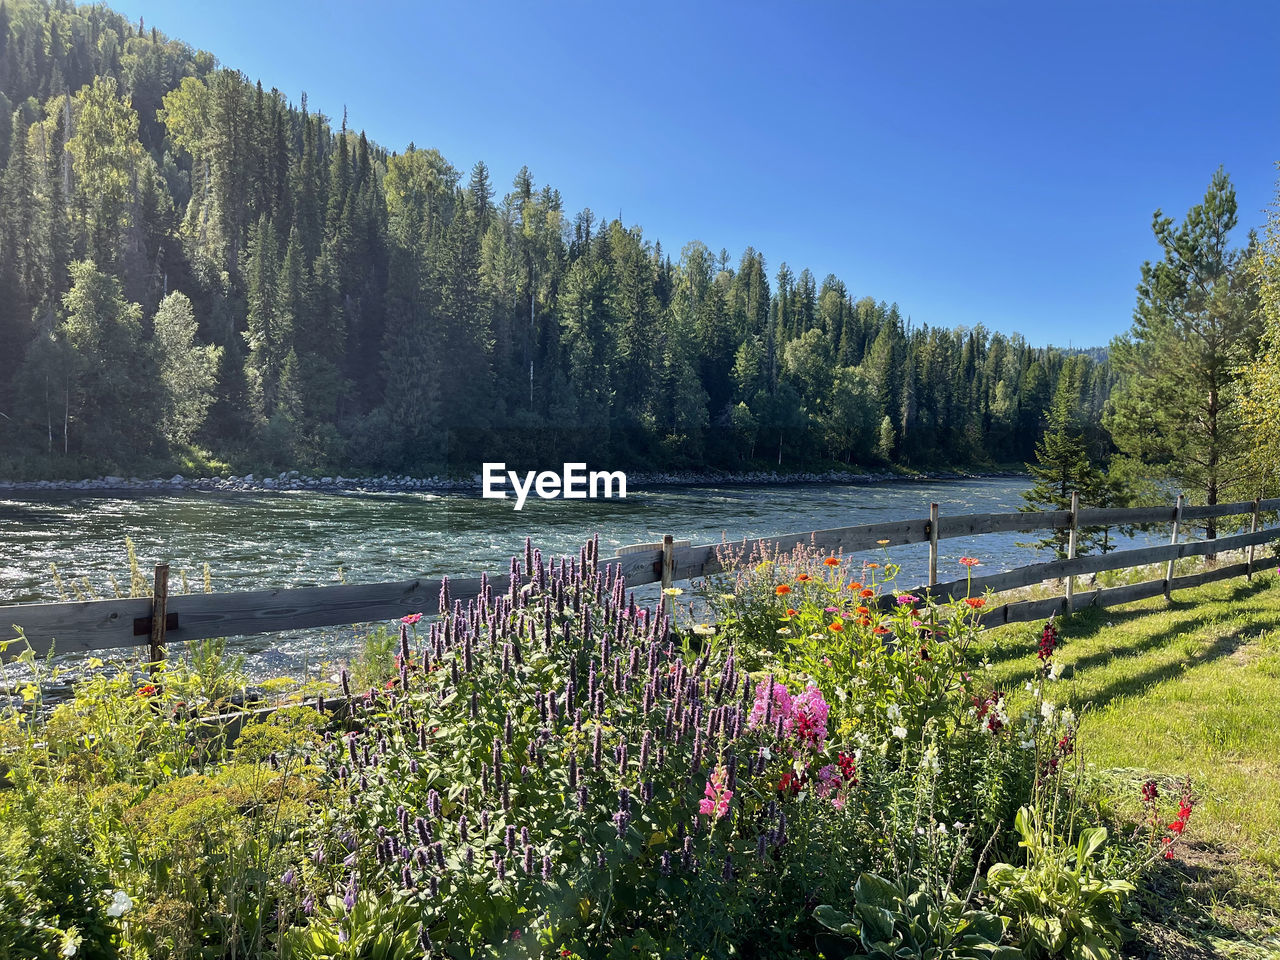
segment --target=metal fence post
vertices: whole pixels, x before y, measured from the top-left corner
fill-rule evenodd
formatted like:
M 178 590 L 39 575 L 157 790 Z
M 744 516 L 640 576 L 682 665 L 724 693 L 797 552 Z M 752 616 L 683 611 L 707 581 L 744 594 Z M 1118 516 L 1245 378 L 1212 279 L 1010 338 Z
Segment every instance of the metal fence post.
M 1071 496 L 1069 533 L 1067 559 L 1072 560 L 1076 559 L 1078 529 L 1079 495 L 1078 491 L 1073 491 Z M 1068 614 L 1072 611 L 1072 607 L 1074 595 L 1075 579 L 1073 575 L 1067 577 L 1066 586 L 1066 606 Z
M 1257 532 L 1260 519 L 1260 497 L 1256 497 L 1253 503 L 1253 508 L 1250 532 L 1252 534 Z M 1247 568 L 1246 577 L 1251 582 L 1254 566 L 1256 545 L 1250 545 L 1248 549 Z
M 1176 545 L 1179 537 L 1179 530 L 1183 514 L 1184 496 L 1180 493 L 1176 502 L 1170 545 Z M 1171 586 L 1174 575 L 1176 558 L 1170 558 L 1167 565 L 1164 587 L 1164 595 L 1166 600 L 1171 600 Z

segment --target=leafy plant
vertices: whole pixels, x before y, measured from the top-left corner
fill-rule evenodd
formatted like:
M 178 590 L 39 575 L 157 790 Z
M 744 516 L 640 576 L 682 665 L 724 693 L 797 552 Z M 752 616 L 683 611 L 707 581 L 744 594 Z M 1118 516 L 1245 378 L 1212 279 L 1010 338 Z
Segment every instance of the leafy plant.
M 960 898 L 932 888 L 928 883 L 911 890 L 905 882 L 894 883 L 874 873 L 862 873 L 853 887 L 855 903 L 849 915 L 829 905 L 818 906 L 813 916 L 831 935 L 819 939 L 824 952 L 827 956 L 865 956 L 882 960 L 943 960 L 1019 960 L 1021 954 L 1015 949 L 999 946 L 1005 927 L 1000 918 L 986 911 L 969 908 Z
M 1073 845 L 1043 827 L 1030 807 L 1019 809 L 1014 825 L 1027 852 L 1027 865 L 1021 868 L 1004 862 L 991 865 L 987 875 L 987 891 L 1012 929 L 1015 941 L 1028 957 L 1065 957 L 1071 960 L 1107 960 L 1116 955 L 1131 933 L 1121 919 L 1127 896 L 1136 888 L 1126 880 L 1107 876 L 1099 857 L 1108 836 L 1104 827 L 1088 827 L 1081 830 Z

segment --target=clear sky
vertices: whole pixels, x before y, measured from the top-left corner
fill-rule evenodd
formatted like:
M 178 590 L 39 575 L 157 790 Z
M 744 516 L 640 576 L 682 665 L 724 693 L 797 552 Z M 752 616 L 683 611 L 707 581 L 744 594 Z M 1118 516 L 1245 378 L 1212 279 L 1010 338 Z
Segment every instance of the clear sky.
M 388 148 L 436 147 L 463 173 L 482 158 L 503 190 L 522 164 L 561 192 L 569 216 L 584 207 L 638 225 L 673 254 L 693 238 L 736 259 L 747 244 L 764 252 L 771 278 L 780 263 L 842 278 L 854 295 L 894 301 L 917 323 L 1020 331 L 1036 344 L 1100 345 L 1129 327 L 1140 264 L 1158 256 L 1149 225 L 1157 206 L 1180 220 L 1221 163 L 1237 185 L 1241 245 L 1272 199 L 1280 154 L 1280 1 L 1066 2 L 1062 0 L 852 0 L 826 3 L 480 0 L 472 2 L 293 0 L 113 0 L 112 7 L 217 56 L 219 60 L 335 118 L 347 107 L 351 124 Z

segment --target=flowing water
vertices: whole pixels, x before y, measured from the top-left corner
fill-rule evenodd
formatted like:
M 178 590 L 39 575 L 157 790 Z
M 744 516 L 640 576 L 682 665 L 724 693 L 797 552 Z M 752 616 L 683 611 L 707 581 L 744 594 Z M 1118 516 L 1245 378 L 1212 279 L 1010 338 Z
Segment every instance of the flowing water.
M 1021 505 L 1026 480 L 1001 478 L 860 485 L 665 487 L 630 491 L 627 500 L 530 500 L 516 513 L 512 500 L 488 500 L 457 494 L 196 493 L 180 492 L 122 498 L 63 494 L 0 501 L 0 603 L 59 599 L 50 568 L 54 564 L 67 587 L 84 578 L 98 597 L 113 597 L 111 574 L 128 590 L 125 536 L 132 538 L 144 575 L 161 560 L 171 563 L 171 590 L 180 590 L 183 570 L 193 591 L 200 591 L 202 565 L 207 562 L 218 591 L 399 580 L 413 577 L 501 572 L 529 535 L 546 556 L 576 552 L 582 541 L 599 532 L 604 557 L 624 544 L 659 541 L 666 532 L 696 544 L 926 516 L 930 501 L 939 502 L 941 514 L 1012 512 Z M 280 672 L 350 652 L 352 630 L 329 629 L 237 639 L 234 646 L 249 655 L 254 670 Z M 964 574 L 956 558 L 969 554 L 980 557 L 987 569 L 1005 569 L 1047 557 L 1019 544 L 1034 538 L 1027 534 L 994 534 L 940 542 L 939 575 L 943 580 Z M 903 567 L 899 585 L 914 585 L 926 579 L 927 544 L 893 548 L 889 557 Z

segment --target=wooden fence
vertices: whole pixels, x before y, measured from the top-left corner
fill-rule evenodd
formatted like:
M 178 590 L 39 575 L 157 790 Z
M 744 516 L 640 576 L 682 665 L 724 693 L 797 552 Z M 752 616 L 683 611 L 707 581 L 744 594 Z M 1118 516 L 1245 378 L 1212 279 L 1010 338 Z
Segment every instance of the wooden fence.
M 667 536 L 663 543 L 624 548 L 619 556 L 598 561 L 602 565 L 619 565 L 629 585 L 669 584 L 722 571 L 722 558 L 758 556 L 759 552 L 786 551 L 801 543 L 830 554 L 848 554 L 910 544 L 929 543 L 929 579 L 911 592 L 928 593 L 943 600 L 992 590 L 997 593 L 1057 580 L 1066 580 L 1065 596 L 1005 603 L 985 611 L 983 622 L 994 625 L 1039 619 L 1092 605 L 1111 606 L 1217 580 L 1253 575 L 1256 546 L 1280 539 L 1280 527 L 1260 528 L 1262 514 L 1280 510 L 1280 498 L 1209 506 L 1185 506 L 1180 496 L 1176 505 L 1146 508 L 1078 508 L 1062 511 L 942 516 L 934 503 L 927 517 L 696 546 Z M 0 605 L 0 623 L 21 628 L 39 656 L 53 649 L 60 654 L 149 645 L 152 662 L 161 659 L 165 642 L 249 635 L 386 620 L 437 608 L 441 580 L 422 577 L 396 582 L 201 594 L 169 595 L 167 564 L 157 566 L 154 597 L 70 602 Z M 1042 530 L 1068 531 L 1068 558 L 939 583 L 937 577 L 938 541 L 999 532 L 1029 532 Z M 1173 530 L 1171 544 L 1120 550 L 1100 555 L 1076 557 L 1076 533 L 1080 528 L 1171 523 Z M 1076 593 L 1075 577 L 1166 562 L 1165 578 Z M 1207 541 L 1179 542 L 1179 527 L 1190 520 L 1251 515 L 1250 531 Z M 1247 550 L 1247 560 L 1175 579 L 1173 566 L 1175 559 Z M 479 595 L 480 578 L 450 579 L 450 597 L 466 600 Z M 496 593 L 508 589 L 506 574 L 490 578 Z M 17 652 L 12 645 L 2 656 L 12 658 Z

